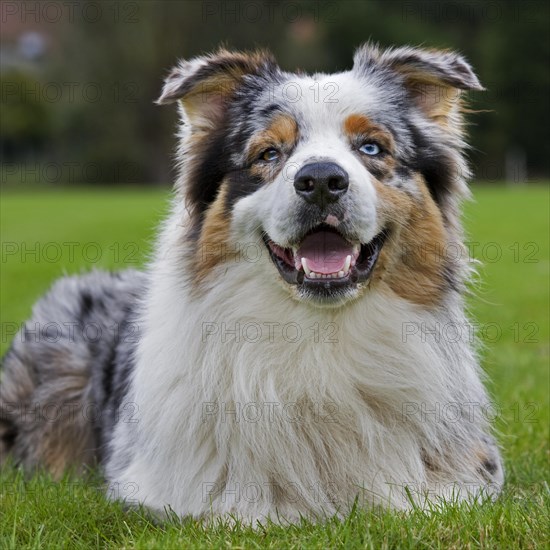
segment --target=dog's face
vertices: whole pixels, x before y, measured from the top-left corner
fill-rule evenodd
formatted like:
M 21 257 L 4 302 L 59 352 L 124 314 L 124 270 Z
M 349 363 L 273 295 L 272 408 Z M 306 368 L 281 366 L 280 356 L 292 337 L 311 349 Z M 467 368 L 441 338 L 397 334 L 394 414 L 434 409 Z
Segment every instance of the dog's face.
M 459 90 L 481 88 L 468 64 L 456 54 L 404 48 L 382 52 L 370 45 L 358 50 L 352 70 L 336 74 L 301 75 L 282 72 L 267 54 L 247 55 L 224 52 L 180 64 L 167 80 L 160 103 L 181 100 L 184 128 L 181 147 L 183 184 L 192 219 L 196 282 L 207 276 L 217 264 L 234 260 L 251 241 L 262 245 L 259 275 L 270 284 L 282 284 L 293 298 L 324 306 L 339 306 L 378 286 L 419 304 L 434 304 L 455 284 L 456 270 L 441 252 L 457 237 L 456 199 L 464 191 Z

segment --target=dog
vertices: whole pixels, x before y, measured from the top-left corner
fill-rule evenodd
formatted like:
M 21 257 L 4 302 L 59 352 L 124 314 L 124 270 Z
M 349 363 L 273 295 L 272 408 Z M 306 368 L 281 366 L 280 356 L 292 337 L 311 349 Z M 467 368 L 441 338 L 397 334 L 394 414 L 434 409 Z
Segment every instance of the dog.
M 101 464 L 110 497 L 140 504 L 161 515 L 168 511 L 201 519 L 231 517 L 254 524 L 266 520 L 293 522 L 345 516 L 354 505 L 409 509 L 417 505 L 497 497 L 504 479 L 500 455 L 486 415 L 480 413 L 489 403 L 463 300 L 473 270 L 464 248 L 459 205 L 468 196 L 463 91 L 483 89 L 465 58 L 453 52 L 404 47 L 384 50 L 368 42 L 356 51 L 352 70 L 327 75 L 284 72 L 267 51 L 244 53 L 223 50 L 180 63 L 169 73 L 158 103 L 179 105 L 178 175 L 170 212 L 159 232 L 154 255 L 145 271 L 95 272 L 61 278 L 39 302 L 4 358 L 0 396 L 2 454 L 27 470 L 46 469 L 55 478 Z

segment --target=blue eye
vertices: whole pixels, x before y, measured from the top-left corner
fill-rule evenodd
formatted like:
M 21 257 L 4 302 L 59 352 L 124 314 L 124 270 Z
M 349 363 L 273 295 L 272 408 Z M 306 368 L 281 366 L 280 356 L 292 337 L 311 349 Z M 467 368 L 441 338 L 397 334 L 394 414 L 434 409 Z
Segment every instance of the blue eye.
M 368 142 L 364 144 L 359 148 L 359 151 L 367 155 L 372 156 L 378 155 L 381 151 L 380 152 L 380 148 L 376 143 L 370 142 Z
M 273 162 L 279 159 L 280 155 L 279 151 L 274 148 L 270 148 L 266 150 L 260 155 L 260 159 L 267 162 Z

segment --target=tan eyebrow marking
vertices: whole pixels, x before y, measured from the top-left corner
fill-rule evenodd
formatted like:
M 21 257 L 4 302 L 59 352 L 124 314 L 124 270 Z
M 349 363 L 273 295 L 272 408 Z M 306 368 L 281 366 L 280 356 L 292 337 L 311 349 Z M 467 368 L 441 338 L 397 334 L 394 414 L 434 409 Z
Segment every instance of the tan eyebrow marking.
M 268 127 L 263 131 L 253 138 L 250 146 L 249 153 L 250 160 L 254 160 L 266 149 L 270 147 L 277 147 L 283 149 L 283 151 L 290 151 L 298 141 L 299 133 L 298 125 L 292 117 L 286 114 L 281 114 L 276 116 Z
M 366 139 L 371 139 L 377 142 L 386 150 L 391 153 L 393 153 L 395 149 L 395 143 L 392 134 L 371 121 L 367 116 L 360 114 L 353 114 L 348 116 L 344 122 L 344 131 L 350 140 L 354 140 L 358 137 L 363 137 Z

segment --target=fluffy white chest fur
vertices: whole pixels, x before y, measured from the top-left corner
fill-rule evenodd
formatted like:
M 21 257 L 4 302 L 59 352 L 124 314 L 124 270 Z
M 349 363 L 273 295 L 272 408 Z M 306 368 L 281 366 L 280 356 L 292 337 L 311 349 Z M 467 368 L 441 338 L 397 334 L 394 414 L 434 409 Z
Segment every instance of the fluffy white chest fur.
M 470 334 L 458 303 L 432 314 L 381 289 L 339 310 L 320 309 L 292 301 L 260 271 L 269 269 L 267 262 L 235 262 L 220 269 L 210 291 L 198 299 L 190 297 L 182 280 L 181 260 L 176 252 L 183 233 L 179 208 L 161 238 L 163 245 L 151 269 L 151 290 L 144 300 L 135 373 L 127 400 L 136 404 L 138 412 L 132 422 L 119 422 L 114 435 L 111 460 L 106 468 L 113 495 L 139 501 L 161 512 L 166 506 L 183 515 L 235 514 L 247 520 L 276 517 L 296 520 L 300 515 L 345 513 L 356 497 L 363 501 L 407 508 L 411 494 L 421 499 L 426 491 L 444 496 L 478 493 L 483 481 L 474 462 L 464 461 L 464 446 L 479 438 L 484 424 L 441 409 L 453 403 L 461 411 L 466 403 L 486 403 L 476 361 L 468 341 Z M 453 342 L 436 335 L 451 324 L 460 328 L 462 336 Z

